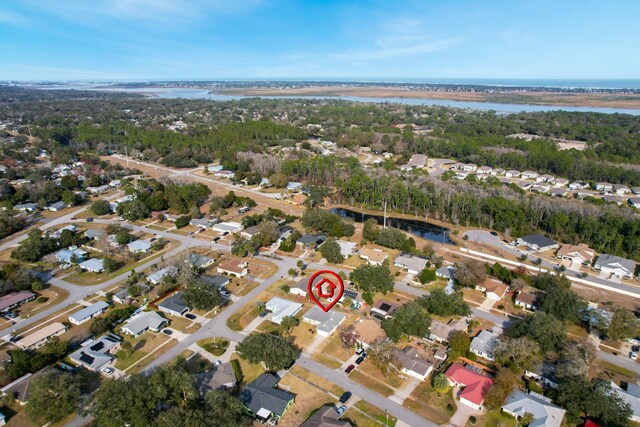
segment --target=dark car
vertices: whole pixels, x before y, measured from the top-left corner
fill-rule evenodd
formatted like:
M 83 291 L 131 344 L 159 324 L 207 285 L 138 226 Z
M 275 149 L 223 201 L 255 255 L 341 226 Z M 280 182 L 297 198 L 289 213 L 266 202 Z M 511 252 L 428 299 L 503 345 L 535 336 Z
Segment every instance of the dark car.
M 498 233 L 494 231 L 491 231 L 490 234 L 494 236 L 498 236 Z
M 86 219 L 86 222 L 93 222 L 94 220 L 94 218 L 90 217 Z
M 365 359 L 365 357 L 363 356 L 361 356 L 357 359 L 356 359 L 355 363 L 358 365 L 362 363 Z
M 215 237 L 211 240 L 214 242 L 218 242 L 220 239 L 220 237 L 218 236 L 216 237 Z
M 344 393 L 343 394 L 339 399 L 340 403 L 345 403 L 349 400 L 352 395 L 352 393 L 348 391 Z
M 169 335 L 169 336 L 173 334 L 173 331 L 169 329 L 164 329 L 162 332 L 167 335 Z
M 72 217 L 69 219 L 73 220 L 77 220 L 77 217 Z
M 185 316 L 187 319 L 194 320 L 198 317 L 197 316 L 193 314 L 189 313 L 188 313 L 186 314 L 185 315 Z
M 0 314 L 7 319 L 14 319 L 18 316 L 14 313 L 10 312 L 6 311 L 8 312 L 4 312 Z
M 259 316 L 259 317 L 263 318 L 267 316 L 269 312 L 265 310 L 266 311 L 261 312 Z
M 345 369 L 345 373 L 349 374 L 351 372 L 355 369 L 356 366 L 352 364 L 350 365 Z

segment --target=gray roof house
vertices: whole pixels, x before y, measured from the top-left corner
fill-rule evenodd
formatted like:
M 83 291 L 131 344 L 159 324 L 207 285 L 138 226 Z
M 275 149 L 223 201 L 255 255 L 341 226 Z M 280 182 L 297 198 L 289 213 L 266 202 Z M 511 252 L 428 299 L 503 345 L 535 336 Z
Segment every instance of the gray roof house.
M 531 427 L 560 427 L 566 411 L 554 405 L 549 398 L 534 392 L 526 393 L 519 390 L 514 390 L 507 398 L 502 408 L 503 411 L 513 416 L 517 419 L 521 419 L 527 412 L 533 416 L 533 421 L 528 425 Z
M 635 274 L 636 262 L 632 260 L 606 254 L 601 254 L 594 263 L 594 269 L 599 270 L 610 275 L 614 275 L 619 278 L 627 277 L 630 278 Z
M 150 274 L 147 278 L 148 282 L 155 285 L 161 282 L 164 278 L 168 276 L 172 277 L 176 275 L 178 271 L 177 267 L 173 266 L 169 266 Z
M 411 255 L 403 254 L 395 258 L 394 265 L 398 267 L 407 270 L 411 274 L 417 274 L 421 272 L 428 264 L 428 260 L 423 258 Z
M 402 350 L 395 348 L 393 353 L 402 366 L 402 372 L 422 381 L 430 374 L 433 369 L 433 364 L 426 360 L 418 356 L 417 349 L 408 345 Z
M 126 245 L 129 252 L 134 253 L 145 253 L 149 251 L 151 249 L 152 243 L 148 241 L 144 240 L 136 240 L 132 242 L 131 242 Z
M 333 310 L 326 312 L 319 307 L 315 305 L 305 313 L 302 318 L 305 322 L 316 326 L 318 335 L 325 336 L 331 335 L 346 318 L 346 314 Z
M 450 280 L 453 280 L 454 277 L 455 269 L 453 266 L 442 266 L 436 270 L 436 276 Z
M 68 317 L 69 321 L 75 325 L 79 325 L 103 313 L 108 309 L 109 305 L 106 301 L 99 301 L 78 311 Z
M 148 330 L 151 330 L 158 333 L 169 321 L 153 310 L 147 312 L 143 312 L 132 317 L 128 320 L 126 324 L 122 327 L 122 331 L 135 337 L 140 336 Z
M 517 244 L 525 246 L 536 252 L 546 251 L 552 249 L 558 248 L 559 244 L 553 240 L 539 234 L 534 234 L 517 239 Z
M 231 281 L 228 277 L 220 275 L 203 275 L 199 278 L 207 284 L 220 289 L 227 285 Z
M 502 331 L 496 328 L 496 331 L 492 330 L 482 330 L 471 342 L 470 346 L 470 350 L 475 354 L 488 360 L 493 361 L 494 359 L 494 355 L 493 353 L 498 343 L 498 338 Z
M 113 295 L 113 300 L 121 304 L 126 304 L 130 302 L 128 301 L 134 297 L 131 297 L 129 291 L 129 287 L 122 289 Z M 143 295 L 150 291 L 151 288 L 147 285 L 141 283 L 135 284 L 140 290 L 142 295 Z
M 85 270 L 96 273 L 100 273 L 105 270 L 104 269 L 104 259 L 92 258 L 79 264 L 80 267 Z
M 632 412 L 631 420 L 635 422 L 640 422 L 640 386 L 632 383 L 627 383 L 627 389 L 625 390 L 613 382 L 611 382 L 611 386 L 614 393 L 615 393 L 619 396 L 627 403 L 631 406 Z
M 237 384 L 237 379 L 232 363 L 228 362 L 215 367 L 215 369 L 197 374 L 195 380 L 197 389 L 201 396 L 204 396 L 207 392 L 215 390 L 222 390 L 232 388 Z
M 277 375 L 270 373 L 264 373 L 255 380 L 244 387 L 241 392 L 239 397 L 244 405 L 257 419 L 266 421 L 272 419 L 277 421 L 284 415 L 294 402 L 296 395 L 287 391 L 276 388 L 280 379 Z
M 341 415 L 337 413 L 335 405 L 324 405 L 298 427 L 352 427 L 351 422 L 340 420 Z
M 157 304 L 158 308 L 162 311 L 170 315 L 176 316 L 180 316 L 187 312 L 189 309 L 183 298 L 182 292 L 178 292 L 170 297 L 164 300 Z
M 52 204 L 45 208 L 47 209 L 47 210 L 55 212 L 66 208 L 67 206 L 63 201 L 59 201 L 57 202 Z
M 106 231 L 99 229 L 87 229 L 84 234 L 88 239 L 95 240 L 100 238 L 106 235 Z
M 70 354 L 69 358 L 74 362 L 92 371 L 97 371 L 114 360 L 114 354 L 121 348 L 121 341 L 118 336 L 112 335 L 106 335 L 96 340 L 90 340 L 82 344 L 81 348 Z
M 190 253 L 188 256 L 188 262 L 195 268 L 205 268 L 213 264 L 214 260 L 211 258 L 195 253 Z
M 307 247 L 313 246 L 311 245 L 320 246 L 326 239 L 326 235 L 322 233 L 311 234 L 307 233 L 299 238 L 296 242 Z

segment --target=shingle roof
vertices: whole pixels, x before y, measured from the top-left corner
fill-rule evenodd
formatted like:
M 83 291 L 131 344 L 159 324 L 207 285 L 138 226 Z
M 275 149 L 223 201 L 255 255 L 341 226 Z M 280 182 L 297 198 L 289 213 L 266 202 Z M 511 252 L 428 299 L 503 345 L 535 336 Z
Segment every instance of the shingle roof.
M 424 359 L 419 357 L 417 351 L 414 347 L 406 347 L 402 350 L 396 349 L 393 350 L 393 353 L 400 362 L 405 369 L 415 372 L 420 375 L 425 375 L 433 368 L 433 364 Z
M 527 394 L 519 390 L 514 390 L 507 398 L 502 408 L 509 413 L 519 416 L 524 416 L 525 412 L 533 415 L 533 421 L 528 425 L 531 427 L 560 427 L 566 411 L 554 405 L 546 398 L 536 393 Z
M 280 378 L 273 374 L 269 373 L 264 373 L 254 381 L 246 385 L 239 396 L 242 403 L 254 413 L 258 413 L 263 408 L 279 416 L 283 415 L 283 413 L 291 400 L 295 399 L 295 394 L 275 388 L 278 383 Z
M 157 304 L 159 308 L 164 308 L 164 309 L 179 313 L 182 313 L 188 310 L 188 307 L 185 301 L 184 301 L 182 292 L 179 292 L 174 295 L 164 300 Z
M 217 390 L 226 387 L 227 384 L 236 384 L 237 380 L 232 363 L 226 362 L 214 368 L 216 369 L 200 373 L 196 377 L 196 386 L 201 395 L 203 395 L 212 390 Z
M 303 315 L 303 319 L 307 319 L 319 323 L 316 328 L 327 333 L 331 333 L 345 320 L 346 316 L 345 314 L 334 310 L 326 312 L 317 306 L 314 306 Z
M 553 240 L 539 234 L 534 234 L 527 236 L 523 237 L 522 240 L 529 244 L 538 246 L 539 247 L 544 247 L 556 245 L 558 243 Z
M 97 313 L 107 309 L 110 305 L 104 301 L 99 301 L 84 308 L 69 316 L 70 321 L 72 319 L 78 322 L 80 322 L 85 319 Z

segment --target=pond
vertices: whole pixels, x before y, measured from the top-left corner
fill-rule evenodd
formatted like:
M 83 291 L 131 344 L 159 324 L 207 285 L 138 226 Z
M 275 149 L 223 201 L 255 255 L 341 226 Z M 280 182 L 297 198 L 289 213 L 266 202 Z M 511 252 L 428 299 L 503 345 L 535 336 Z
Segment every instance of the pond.
M 455 244 L 448 236 L 450 229 L 419 220 L 405 219 L 387 216 L 386 222 L 387 226 L 400 229 L 410 234 L 435 242 L 445 244 Z M 330 211 L 341 216 L 353 219 L 355 222 L 362 223 L 371 218 L 377 221 L 379 225 L 383 225 L 384 219 L 383 215 L 369 214 L 343 208 L 334 208 Z

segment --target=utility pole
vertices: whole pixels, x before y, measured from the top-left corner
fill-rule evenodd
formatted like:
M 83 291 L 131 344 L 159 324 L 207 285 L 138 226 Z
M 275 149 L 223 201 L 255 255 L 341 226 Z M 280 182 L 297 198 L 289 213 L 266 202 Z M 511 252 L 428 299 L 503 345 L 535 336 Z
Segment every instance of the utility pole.
M 383 225 L 383 229 L 386 229 L 386 220 L 387 214 L 386 216 L 387 206 L 387 202 L 385 199 L 384 206 L 384 212 Z

